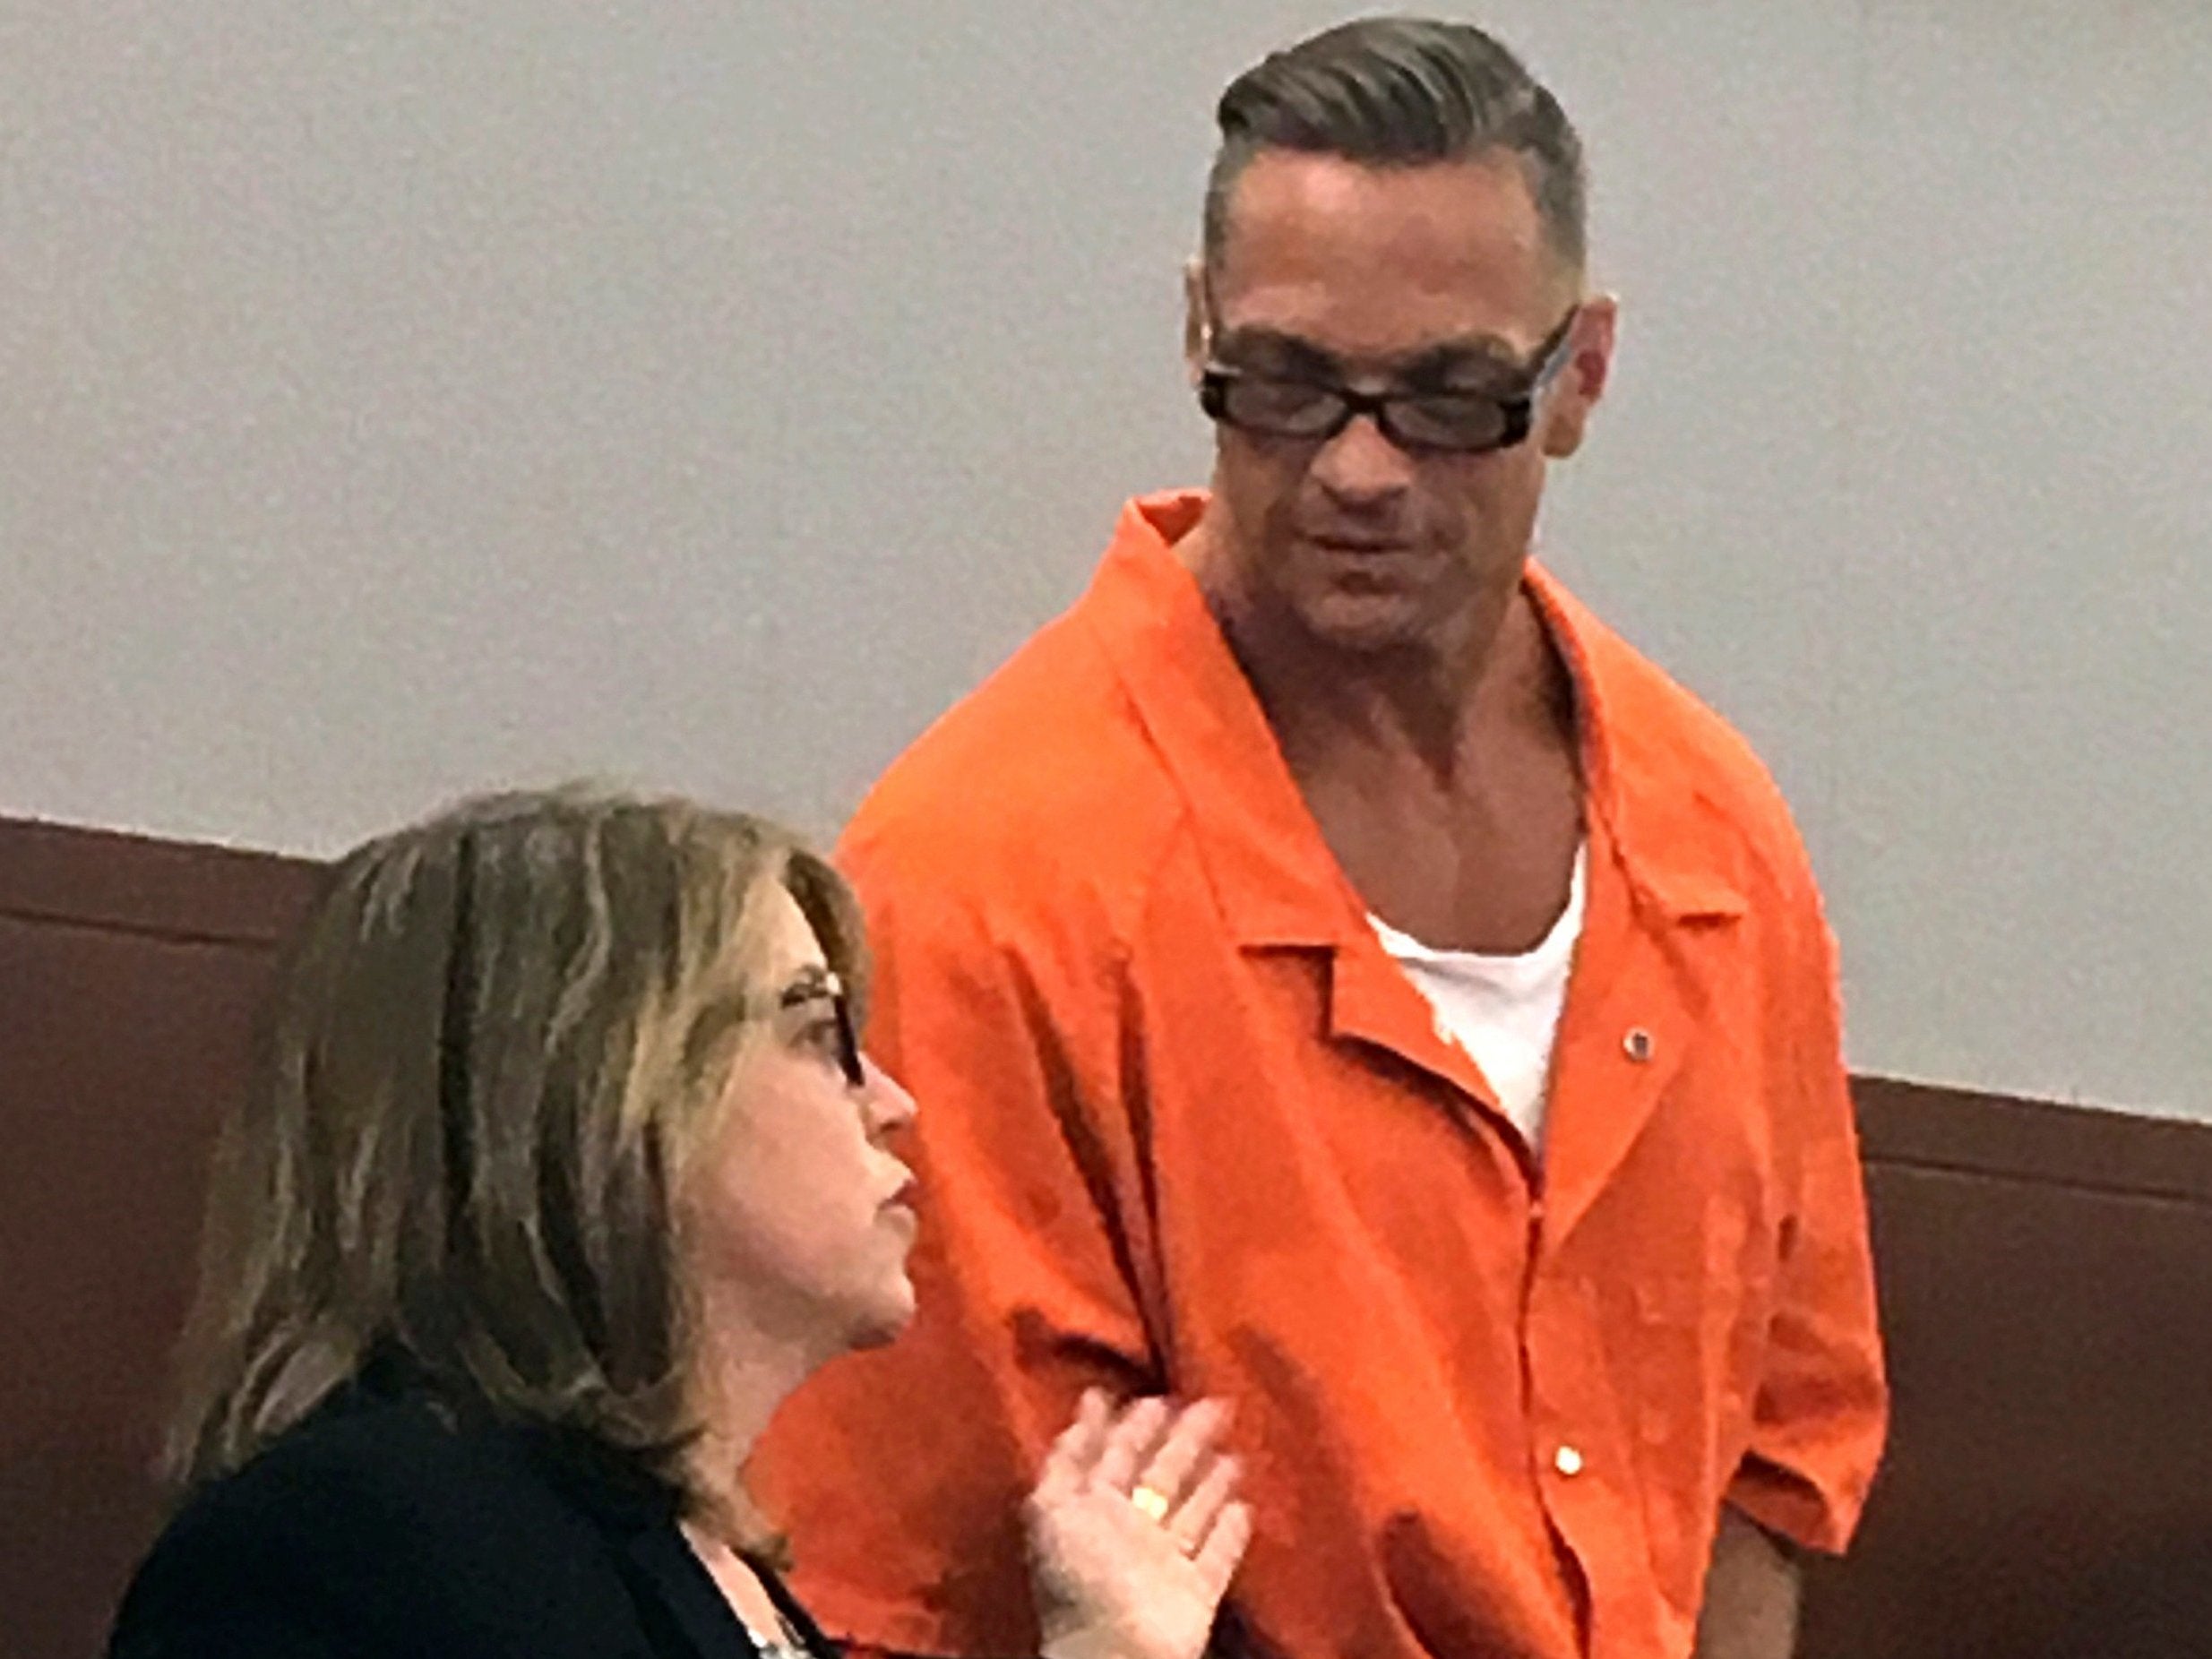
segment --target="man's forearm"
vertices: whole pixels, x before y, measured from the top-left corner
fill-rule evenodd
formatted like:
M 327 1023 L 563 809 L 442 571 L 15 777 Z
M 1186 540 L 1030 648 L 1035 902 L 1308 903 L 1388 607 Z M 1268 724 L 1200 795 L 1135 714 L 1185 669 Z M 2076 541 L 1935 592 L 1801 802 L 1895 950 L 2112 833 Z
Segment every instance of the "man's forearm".
M 1801 1590 L 1801 1570 L 1786 1548 L 1734 1508 L 1724 1505 L 1707 1579 L 1694 1659 L 1788 1659 L 1795 1648 Z

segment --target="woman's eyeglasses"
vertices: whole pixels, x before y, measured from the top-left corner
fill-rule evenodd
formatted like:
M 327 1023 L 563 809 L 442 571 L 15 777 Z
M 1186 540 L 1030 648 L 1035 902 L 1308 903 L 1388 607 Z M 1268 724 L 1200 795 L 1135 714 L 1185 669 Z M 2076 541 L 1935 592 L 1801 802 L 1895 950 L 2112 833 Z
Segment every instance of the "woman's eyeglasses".
M 867 1073 L 848 995 L 837 974 L 826 971 L 808 976 L 784 990 L 779 999 L 779 1006 L 788 1010 L 822 1001 L 829 1002 L 834 1025 L 835 1059 L 846 1082 L 856 1090 L 866 1086 Z

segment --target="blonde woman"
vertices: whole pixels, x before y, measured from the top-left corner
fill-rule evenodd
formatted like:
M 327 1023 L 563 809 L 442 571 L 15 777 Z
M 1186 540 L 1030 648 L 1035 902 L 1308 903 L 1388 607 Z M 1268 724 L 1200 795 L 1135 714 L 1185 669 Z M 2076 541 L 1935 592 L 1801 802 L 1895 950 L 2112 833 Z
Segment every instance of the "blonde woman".
M 891 1147 L 915 1105 L 857 1046 L 865 972 L 856 913 L 840 878 L 783 830 L 745 816 L 574 791 L 486 799 L 364 846 L 340 863 L 282 978 L 266 1076 L 228 1127 L 211 1196 L 202 1285 L 187 1342 L 188 1386 L 171 1453 L 185 1499 L 132 1585 L 110 1646 L 114 1656 L 697 1656 L 831 1653 L 776 1573 L 780 1549 L 745 1492 L 746 1454 L 780 1400 L 824 1362 L 894 1337 L 912 1312 L 913 1179 Z M 1054 1448 L 1025 1511 L 1039 1615 L 1053 1659 L 1197 1659 L 1250 1531 L 1216 1407 L 1141 1401 L 1117 1411 L 1093 1395 Z M 917 1440 L 928 1435 L 929 1401 L 911 1401 Z

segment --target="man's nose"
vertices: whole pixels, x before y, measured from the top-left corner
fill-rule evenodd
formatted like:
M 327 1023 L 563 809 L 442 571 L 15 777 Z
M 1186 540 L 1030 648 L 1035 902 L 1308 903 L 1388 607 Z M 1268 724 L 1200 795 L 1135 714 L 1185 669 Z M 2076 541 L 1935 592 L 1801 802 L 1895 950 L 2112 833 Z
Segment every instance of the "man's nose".
M 1373 415 L 1364 412 L 1356 415 L 1345 427 L 1323 445 L 1313 461 L 1313 476 L 1331 496 L 1347 505 L 1367 505 L 1390 499 L 1407 488 L 1413 477 L 1414 460 L 1383 434 Z

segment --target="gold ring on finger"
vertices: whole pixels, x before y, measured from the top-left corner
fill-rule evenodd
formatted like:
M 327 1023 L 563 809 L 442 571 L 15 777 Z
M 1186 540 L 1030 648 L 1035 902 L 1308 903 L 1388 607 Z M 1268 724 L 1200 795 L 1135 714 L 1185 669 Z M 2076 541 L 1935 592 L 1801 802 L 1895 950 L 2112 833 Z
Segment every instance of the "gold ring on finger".
M 1129 1502 L 1155 1525 L 1164 1524 L 1170 1507 L 1168 1498 L 1155 1488 L 1140 1484 L 1129 1493 Z

